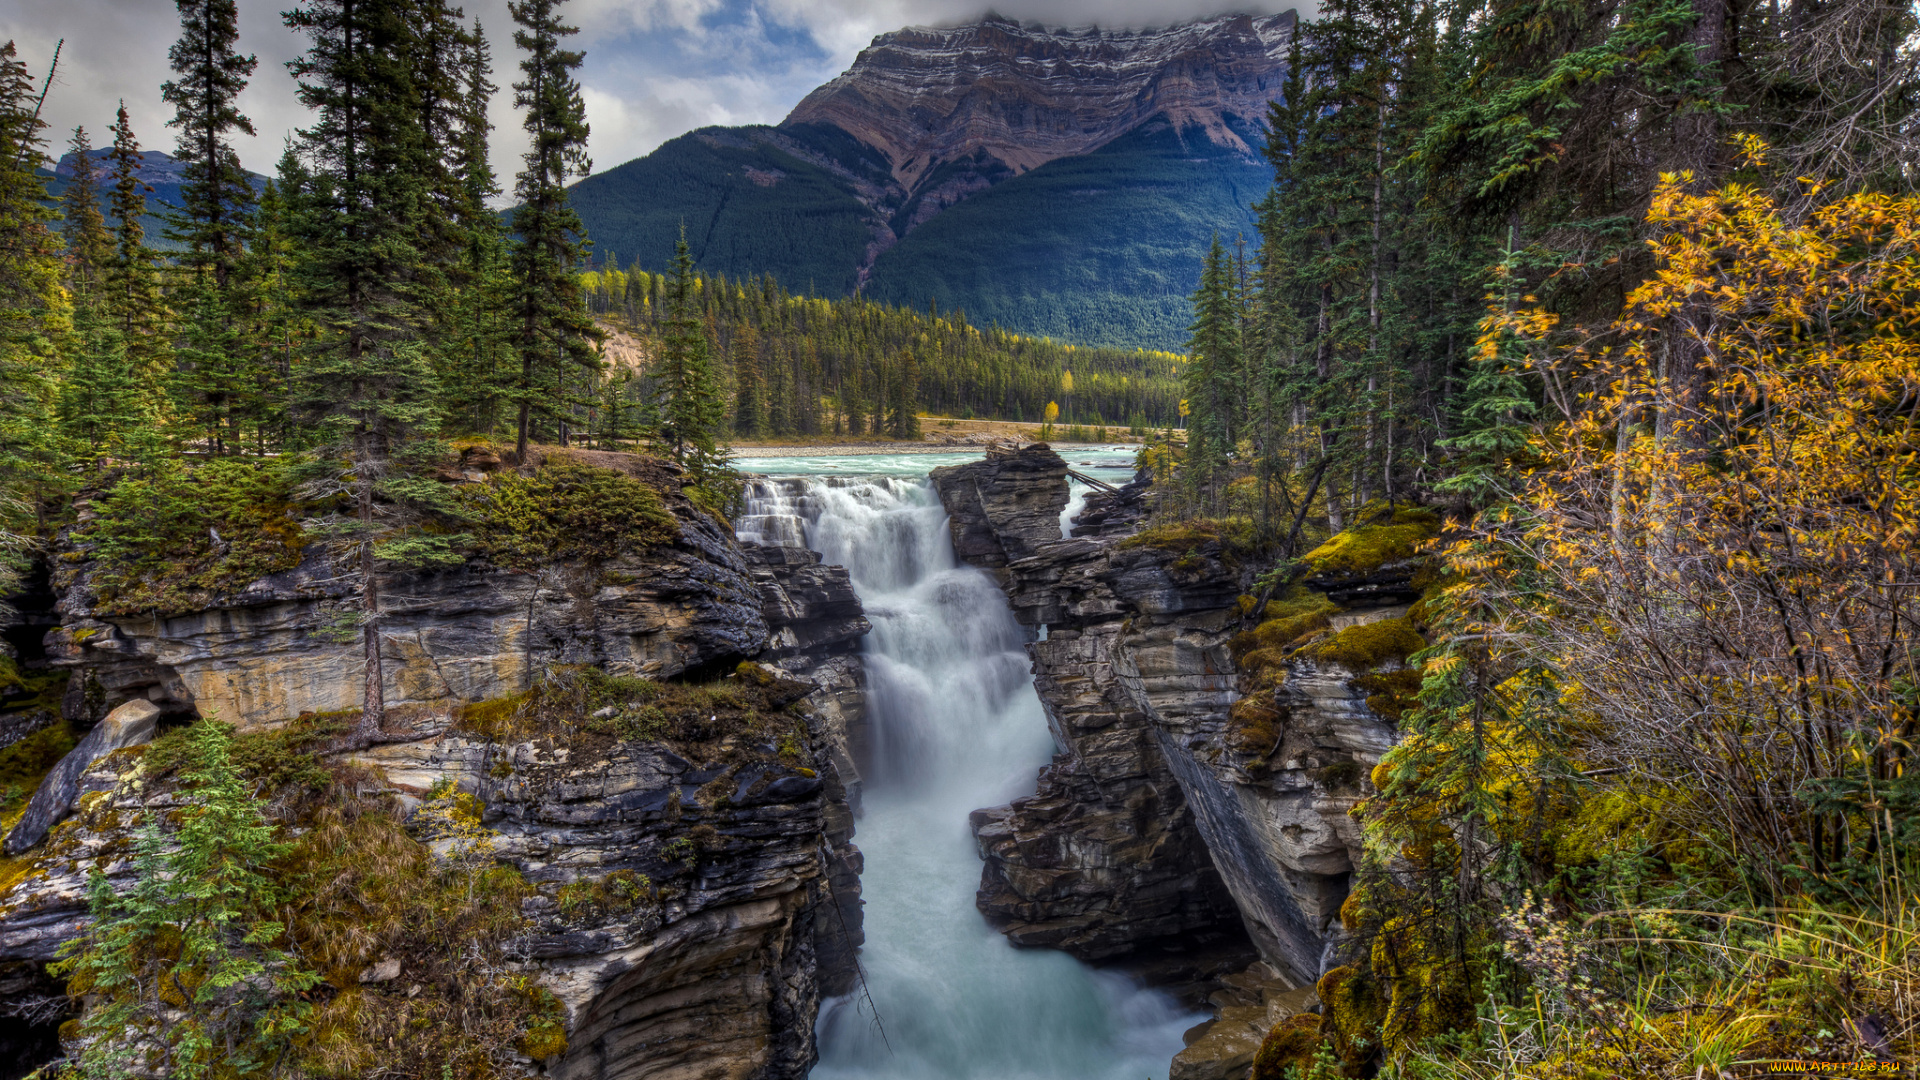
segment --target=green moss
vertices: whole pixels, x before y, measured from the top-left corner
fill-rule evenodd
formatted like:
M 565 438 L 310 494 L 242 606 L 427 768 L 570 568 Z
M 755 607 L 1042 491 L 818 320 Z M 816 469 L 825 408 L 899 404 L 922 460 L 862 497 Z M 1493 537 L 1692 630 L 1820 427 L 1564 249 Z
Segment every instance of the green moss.
M 1312 654 L 1320 660 L 1341 665 L 1355 672 L 1366 671 L 1389 661 L 1401 660 L 1426 647 L 1426 642 L 1405 617 L 1381 620 L 1350 627 L 1332 635 L 1312 647 Z
M 1203 545 L 1218 544 L 1222 555 L 1228 557 L 1252 553 L 1259 546 L 1252 518 L 1236 516 L 1225 518 L 1202 518 L 1163 523 L 1151 526 L 1119 542 L 1118 547 L 1125 549 L 1146 548 L 1174 553 L 1190 559 Z
M 582 877 L 561 887 L 555 896 L 563 916 L 569 919 L 581 919 L 623 914 L 659 898 L 659 893 L 648 876 L 629 869 L 622 869 L 601 877 Z
M 1263 621 L 1255 629 L 1236 636 L 1230 644 L 1236 657 L 1245 657 L 1257 651 L 1283 648 L 1296 642 L 1308 634 L 1327 627 L 1330 616 L 1343 610 L 1321 593 L 1296 584 L 1268 602 L 1262 611 Z
M 1367 694 L 1366 703 L 1373 712 L 1397 725 L 1407 712 L 1418 706 L 1418 695 L 1424 680 L 1423 673 L 1417 668 L 1408 667 L 1389 672 L 1363 674 L 1350 681 L 1349 686 Z
M 1388 523 L 1363 525 L 1342 531 L 1303 557 L 1302 561 L 1317 573 L 1359 574 L 1371 572 L 1386 564 L 1414 557 L 1419 545 L 1437 534 L 1440 523 L 1438 517 L 1428 509 L 1410 507 L 1398 510 Z
M 23 806 L 48 773 L 78 743 L 78 735 L 65 722 L 57 722 L 48 727 L 33 733 L 0 751 L 0 811 L 9 811 Z
M 1344 1065 L 1356 1076 L 1379 1057 L 1381 1028 L 1388 1018 L 1388 1001 L 1382 989 L 1367 972 L 1352 966 L 1339 966 L 1328 971 L 1316 984 L 1316 994 L 1324 1005 L 1320 1033 L 1325 1036 Z
M 1283 1020 L 1271 1029 L 1256 1054 L 1249 1080 L 1296 1080 L 1312 1068 L 1326 1042 L 1319 1033 L 1320 1017 L 1310 1013 L 1298 1013 Z
M 172 463 L 120 479 L 92 501 L 97 518 L 75 536 L 91 547 L 99 568 L 92 578 L 102 612 L 119 615 L 155 611 L 165 614 L 202 609 L 217 595 L 232 592 L 259 578 L 298 566 L 305 541 L 286 459 L 243 461 L 221 458 L 193 467 Z
M 561 559 L 607 560 L 620 553 L 672 542 L 680 535 L 677 521 L 666 508 L 660 491 L 645 481 L 611 469 L 594 466 L 565 455 L 554 454 L 532 473 L 504 473 L 483 485 L 474 485 L 468 497 L 481 520 L 475 532 L 482 552 L 498 566 L 531 570 Z

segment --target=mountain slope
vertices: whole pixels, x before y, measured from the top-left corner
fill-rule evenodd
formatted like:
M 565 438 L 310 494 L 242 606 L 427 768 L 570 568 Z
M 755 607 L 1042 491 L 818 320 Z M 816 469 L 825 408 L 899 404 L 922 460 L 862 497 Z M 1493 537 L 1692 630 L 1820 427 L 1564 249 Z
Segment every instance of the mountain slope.
M 779 127 L 704 128 L 574 187 L 574 199 L 600 252 L 655 270 L 664 267 L 683 224 L 700 270 L 732 276 L 772 273 L 790 287 L 839 294 L 855 291 L 917 306 L 930 298 L 1016 330 L 1093 343 L 1169 349 L 1184 342 L 1185 306 L 1210 236 L 1249 231 L 1252 203 L 1269 175 L 1258 153 L 1266 103 L 1281 84 L 1294 15 L 1230 16 L 1156 30 L 1051 29 L 994 18 L 957 28 L 912 28 L 881 36 L 842 75 L 809 94 Z
M 701 129 L 666 143 L 650 154 L 578 183 L 570 198 L 586 223 L 600 261 L 611 255 L 655 270 L 664 269 L 683 226 L 698 268 L 732 276 L 771 273 L 788 287 L 803 292 L 809 284 L 828 296 L 852 292 L 872 241 L 871 209 L 859 196 L 863 188 L 876 188 L 873 173 L 885 178 L 885 166 L 872 152 L 836 128 L 786 130 L 758 127 Z
M 1084 344 L 1182 348 L 1191 314 L 1187 298 L 1196 285 L 1204 249 L 1215 231 L 1227 239 L 1254 232 L 1251 205 L 1272 177 L 1268 169 L 1207 140 L 1195 126 L 1177 131 L 1169 119 L 1158 117 L 1090 154 L 1061 158 L 978 194 L 930 220 L 877 259 L 867 293 L 879 300 L 920 306 L 933 298 L 943 309 L 964 308 L 969 319 Z

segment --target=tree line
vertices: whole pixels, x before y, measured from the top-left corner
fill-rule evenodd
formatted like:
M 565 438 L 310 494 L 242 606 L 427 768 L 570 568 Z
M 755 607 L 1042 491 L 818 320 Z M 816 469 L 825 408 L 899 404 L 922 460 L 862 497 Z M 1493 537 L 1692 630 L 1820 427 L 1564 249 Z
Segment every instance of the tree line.
M 1593 330 L 1592 349 L 1625 347 L 1607 327 L 1654 268 L 1648 207 L 1662 175 L 1686 175 L 1700 188 L 1734 179 L 1767 185 L 1790 215 L 1853 191 L 1910 188 L 1916 99 L 1911 8 L 1875 0 L 1766 6 L 1716 0 L 1590 0 L 1572 5 L 1520 0 L 1334 0 L 1294 35 L 1285 83 L 1267 118 L 1274 183 L 1258 204 L 1253 248 L 1218 243 L 1205 262 L 1183 387 L 1191 408 L 1186 497 L 1193 512 L 1249 508 L 1265 523 L 1292 521 L 1299 502 L 1315 502 L 1337 529 L 1371 499 L 1446 498 L 1467 505 L 1492 497 L 1530 419 L 1579 415 L 1584 388 L 1506 354 L 1489 360 L 1474 347 L 1488 311 L 1538 307 L 1562 319 L 1556 342 Z M 1770 145 L 1766 168 L 1749 165 L 1734 137 L 1746 132 Z M 1229 460 L 1252 462 L 1261 479 L 1229 495 Z M 1818 188 L 1797 188 L 1797 177 L 1821 177 Z
M 1177 423 L 1181 355 L 1140 349 L 1090 348 L 969 324 L 964 311 L 918 310 L 851 297 L 831 299 L 788 293 L 771 275 L 732 280 L 718 274 L 695 279 L 695 307 L 713 345 L 729 431 L 744 438 L 841 434 L 885 434 L 904 439 L 919 437 L 918 414 L 1039 422 L 1050 402 L 1059 405 L 1067 422 L 1141 429 Z M 672 274 L 652 274 L 635 264 L 622 270 L 609 254 L 582 277 L 590 308 L 608 323 L 655 341 L 671 313 Z

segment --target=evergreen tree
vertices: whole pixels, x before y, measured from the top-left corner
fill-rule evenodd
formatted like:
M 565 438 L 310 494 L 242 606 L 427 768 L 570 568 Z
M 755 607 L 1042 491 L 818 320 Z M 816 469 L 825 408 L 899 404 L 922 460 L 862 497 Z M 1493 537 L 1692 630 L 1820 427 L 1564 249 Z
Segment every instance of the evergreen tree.
M 711 488 L 726 501 L 731 472 L 716 442 L 725 419 L 725 402 L 712 364 L 708 334 L 697 312 L 691 256 L 684 235 L 677 243 L 666 296 L 666 317 L 650 388 L 658 442 L 701 488 Z
M 98 304 L 102 280 L 112 261 L 114 238 L 106 227 L 99 196 L 100 172 L 85 127 L 76 127 L 71 138 L 69 154 L 73 162 L 73 172 L 61 197 L 62 233 L 66 249 L 68 282 L 76 297 L 90 297 Z
M 179 129 L 176 157 L 185 164 L 180 210 L 172 222 L 171 238 L 186 245 L 188 263 L 210 272 L 224 291 L 245 246 L 255 191 L 231 144 L 232 133 L 255 134 L 251 121 L 239 111 L 237 100 L 258 64 L 254 56 L 241 56 L 233 48 L 238 36 L 236 0 L 177 0 L 183 32 L 168 54 L 176 78 L 162 85 L 162 99 L 177 110 L 168 125 Z
M 128 456 L 128 447 L 134 448 L 137 459 L 147 457 L 158 418 L 151 413 L 149 401 L 127 355 L 124 337 L 94 303 L 82 297 L 76 305 L 69 357 L 56 396 L 55 418 L 60 434 L 72 444 L 75 454 L 90 464 L 104 455 Z
M 557 388 L 544 408 L 558 409 L 567 365 L 591 369 L 598 363 L 591 344 L 600 336 L 586 309 L 576 272 L 586 254 L 582 224 L 567 200 L 565 181 L 591 170 L 585 147 L 589 132 L 579 86 L 573 75 L 584 54 L 559 47 L 562 40 L 578 31 L 559 20 L 557 10 L 562 0 L 517 0 L 508 7 L 520 29 L 514 35 L 515 44 L 527 54 L 520 65 L 524 78 L 514 84 L 516 106 L 525 110 L 524 128 L 532 140 L 514 190 L 520 203 L 513 215 L 513 305 L 521 373 L 515 392 L 518 411 L 516 441 L 518 460 L 524 461 L 535 407 L 548 380 Z
M 1184 391 L 1191 408 L 1185 475 L 1195 504 L 1207 512 L 1219 512 L 1219 487 L 1222 474 L 1233 454 L 1241 359 L 1241 314 L 1227 254 L 1217 235 L 1204 258 L 1199 286 L 1193 296 L 1195 320 L 1190 329 L 1189 362 L 1184 373 Z
M 0 46 L 0 597 L 16 591 L 18 550 L 39 520 L 44 501 L 66 485 L 49 422 L 57 375 L 55 342 L 66 333 L 69 317 L 62 281 L 59 238 L 47 225 L 53 213 L 41 170 L 46 162 L 37 114 L 34 82 L 11 40 Z
M 111 156 L 112 193 L 110 203 L 115 246 L 107 281 L 106 306 L 123 338 L 129 359 L 147 386 L 157 387 L 166 376 L 171 359 L 170 350 L 164 338 L 166 323 L 156 255 L 145 241 L 146 184 L 137 176 L 142 164 L 140 146 L 132 130 L 124 100 L 117 109 Z
M 288 850 L 249 792 L 232 759 L 232 728 L 207 718 L 188 730 L 189 761 L 181 776 L 187 805 L 172 830 L 149 812 L 133 838 L 133 887 L 120 893 L 97 867 L 89 877 L 90 928 L 62 950 L 68 955 L 54 969 L 93 1000 L 80 1023 L 88 1038 L 77 1065 L 84 1076 L 139 1076 L 153 1069 L 183 1079 L 276 1074 L 308 1008 L 299 995 L 322 980 L 276 944 L 285 930 L 273 917 L 282 894 L 267 877 L 269 864 Z
M 315 111 L 314 124 L 298 133 L 306 170 L 291 216 L 300 253 L 296 289 L 317 330 L 298 370 L 295 403 L 322 442 L 325 474 L 309 484 L 310 495 L 343 498 L 348 506 L 320 523 L 321 530 L 353 550 L 360 575 L 364 674 L 363 713 L 349 740 L 364 747 L 384 720 L 384 684 L 380 645 L 380 570 L 384 560 L 426 566 L 456 562 L 448 536 L 425 540 L 408 534 L 419 522 L 410 505 L 435 497 L 435 487 L 414 482 L 414 470 L 425 462 L 411 443 L 430 428 L 436 415 L 435 386 L 422 337 L 430 274 L 418 246 L 421 220 L 434 211 L 421 159 L 429 154 L 411 62 L 415 54 L 414 5 L 404 0 L 315 0 L 286 14 L 286 23 L 309 38 L 309 50 L 292 64 L 302 102 Z

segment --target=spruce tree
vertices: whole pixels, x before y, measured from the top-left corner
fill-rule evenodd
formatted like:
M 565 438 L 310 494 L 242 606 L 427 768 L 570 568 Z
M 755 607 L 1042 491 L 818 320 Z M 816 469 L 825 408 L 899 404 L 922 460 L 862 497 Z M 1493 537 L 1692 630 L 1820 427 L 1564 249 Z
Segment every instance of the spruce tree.
M 164 339 L 166 324 L 156 253 L 145 243 L 146 183 L 137 176 L 143 163 L 139 143 L 132 130 L 124 100 L 117 109 L 111 156 L 112 193 L 110 204 L 115 243 L 105 303 L 123 339 L 130 360 L 146 385 L 157 388 L 166 376 L 172 353 Z
M 57 371 L 56 341 L 66 332 L 69 316 L 63 288 L 59 237 L 47 224 L 54 214 L 41 170 L 46 161 L 36 109 L 35 83 L 11 40 L 0 46 L 0 597 L 16 591 L 19 547 L 39 522 L 41 507 L 64 486 L 65 471 L 57 467 L 59 456 L 49 421 Z
M 716 441 L 725 417 L 725 405 L 712 362 L 707 332 L 698 311 L 690 251 L 683 235 L 678 241 L 668 281 L 666 319 L 651 380 L 651 394 L 658 442 L 700 487 L 714 482 L 724 487 L 732 477 Z
M 567 366 L 591 369 L 598 364 L 591 344 L 600 336 L 586 308 L 576 272 L 585 256 L 584 228 L 567 199 L 566 180 L 591 170 L 585 147 L 589 132 L 579 85 L 573 76 L 584 54 L 560 48 L 562 40 L 578 31 L 562 22 L 556 12 L 563 0 L 517 0 L 508 6 L 517 26 L 514 43 L 527 54 L 520 64 L 523 79 L 514 83 L 516 107 L 525 110 L 524 128 L 532 141 L 516 180 L 511 261 L 514 292 L 512 300 L 521 373 L 515 392 L 517 408 L 516 459 L 524 462 L 536 405 L 550 412 L 558 409 Z M 557 389 L 542 402 L 547 384 Z
M 173 219 L 170 237 L 186 246 L 188 263 L 211 273 L 224 291 L 245 246 L 255 193 L 231 143 L 232 133 L 255 134 L 251 121 L 239 111 L 237 101 L 258 64 L 255 58 L 236 53 L 238 12 L 235 0 L 176 0 L 183 32 L 168 53 L 175 78 L 162 85 L 162 99 L 177 110 L 168 125 L 179 129 L 176 157 L 185 164 L 180 210 Z
M 85 127 L 76 127 L 72 135 L 69 152 L 73 172 L 61 197 L 62 233 L 66 249 L 68 283 L 77 298 L 84 296 L 98 302 L 102 279 L 113 258 L 114 236 L 107 230 L 100 204 L 100 170 Z
M 112 1077 L 158 1073 L 182 1079 L 276 1074 L 309 1007 L 300 996 L 322 980 L 279 946 L 285 928 L 273 918 L 283 893 L 268 876 L 271 862 L 286 852 L 232 760 L 232 728 L 207 718 L 188 729 L 188 764 L 181 775 L 185 805 L 171 829 L 149 811 L 133 837 L 131 888 L 119 892 L 97 867 L 89 876 L 90 927 L 62 950 L 67 956 L 53 968 L 92 999 L 80 1026 L 88 1037 L 77 1062 L 82 1076 Z
M 422 218 L 434 212 L 422 160 L 429 153 L 413 71 L 415 7 L 406 0 L 317 0 L 286 14 L 286 23 L 309 38 L 309 50 L 291 65 L 303 103 L 315 112 L 314 124 L 298 134 L 306 172 L 291 215 L 300 252 L 296 288 L 317 332 L 298 369 L 295 405 L 321 441 L 326 472 L 308 485 L 311 496 L 344 498 L 347 508 L 322 522 L 323 530 L 352 552 L 361 578 L 360 617 L 364 656 L 363 711 L 348 741 L 364 747 L 378 734 L 385 706 L 380 640 L 380 571 L 384 562 L 432 565 L 456 562 L 448 537 L 430 539 L 409 535 L 419 520 L 412 504 L 432 498 L 436 487 L 413 482 L 415 469 L 424 463 L 412 442 L 430 430 L 436 415 L 435 384 L 422 339 L 430 274 L 418 246 Z

